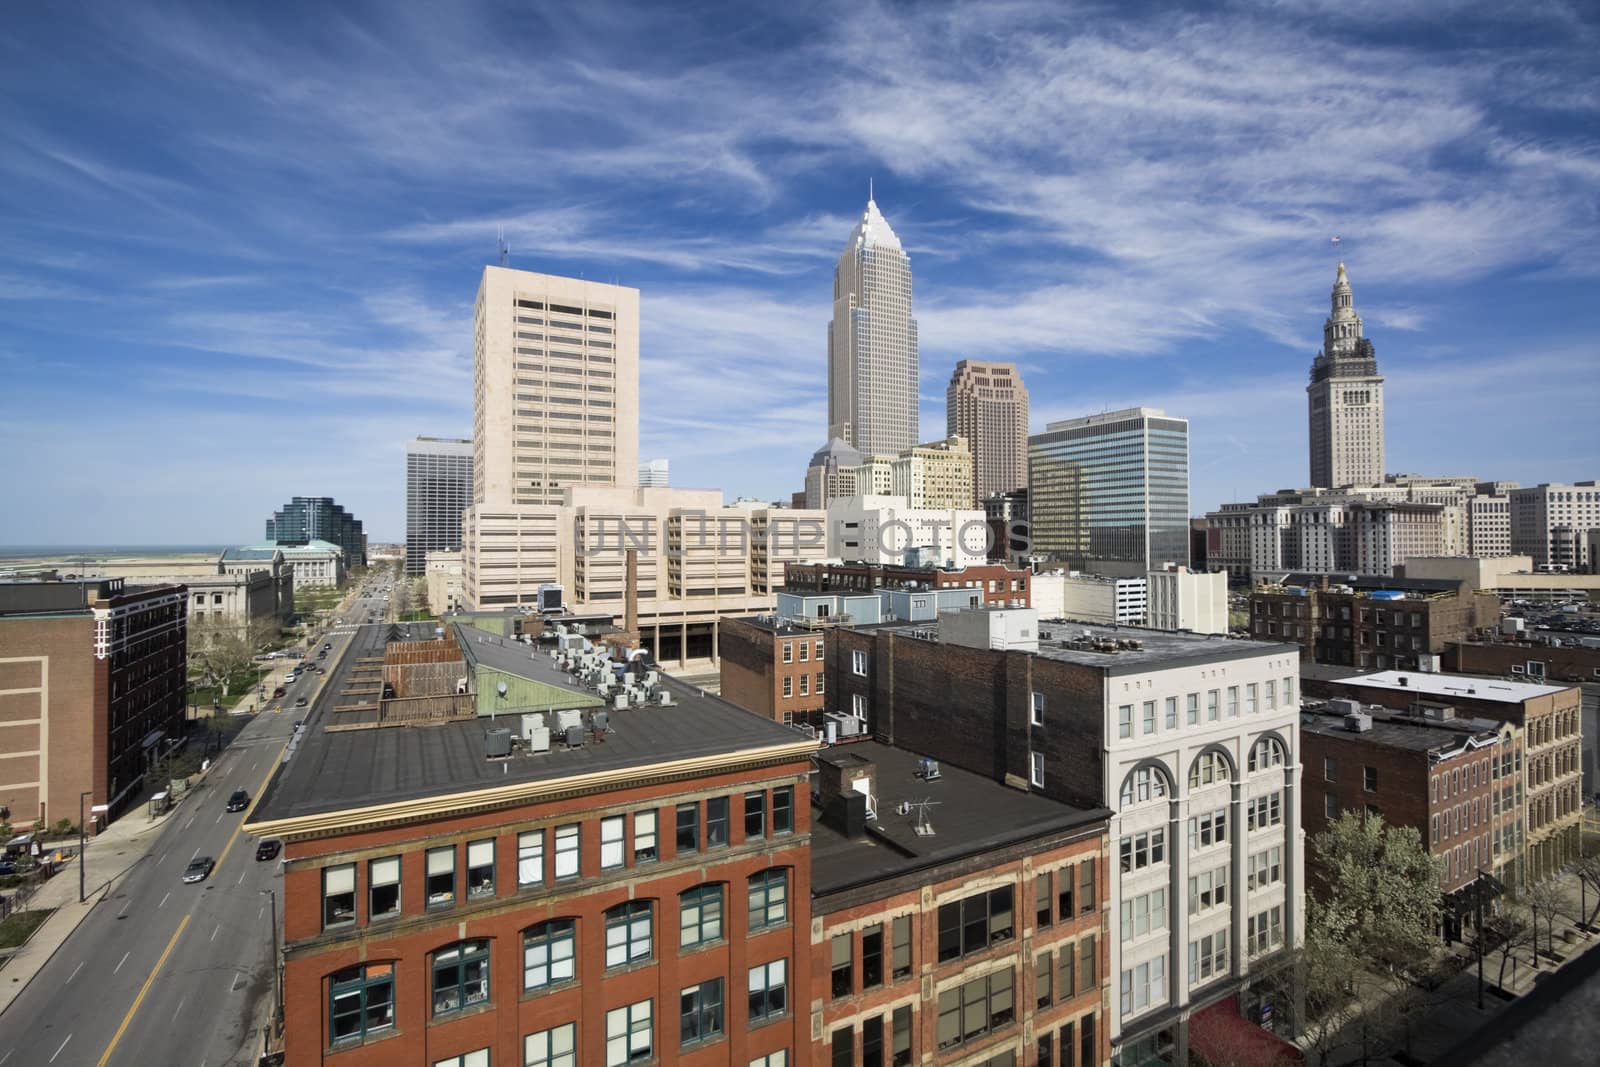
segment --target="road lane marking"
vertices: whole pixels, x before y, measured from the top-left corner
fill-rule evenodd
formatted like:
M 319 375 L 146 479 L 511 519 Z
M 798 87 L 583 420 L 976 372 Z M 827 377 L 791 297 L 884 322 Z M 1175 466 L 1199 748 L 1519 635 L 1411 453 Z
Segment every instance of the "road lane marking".
M 128 959 L 131 953 L 131 949 L 130 952 L 126 952 L 116 967 L 113 972 L 114 975 L 119 972 L 121 967 Z
M 241 873 L 236 885 L 242 885 L 242 883 L 248 870 L 248 868 L 241 869 Z
M 164 906 L 170 896 L 170 890 L 163 897 L 161 901 L 158 905 L 158 909 Z
M 67 1037 L 58 1048 L 54 1054 L 50 1058 L 49 1062 L 53 1063 L 64 1049 L 70 1041 L 73 1035 L 69 1033 Z
M 64 984 L 70 984 L 79 972 L 84 964 L 82 960 L 73 970 Z
M 97 1067 L 106 1067 L 117 1045 L 129 1026 L 161 969 L 190 921 L 190 915 L 185 915 L 171 939 L 144 982 L 124 1018 L 97 1063 Z
M 215 928 L 213 933 L 207 941 L 214 941 L 217 934 L 220 930 L 220 923 Z
M 217 818 L 213 823 L 219 823 L 223 815 L 227 814 L 226 809 L 218 814 Z
M 131 906 L 131 896 L 125 902 L 122 908 L 118 913 L 117 917 L 120 918 L 126 915 L 127 912 Z M 4 1063 L 1 1060 L 0 1063 Z
M 0 1067 L 9 1060 L 16 1050 L 13 1048 L 12 1050 L 8 1051 L 4 1057 L 0 1057 Z
M 191 856 L 191 862 L 198 857 L 201 849 L 197 847 Z
M 186 997 L 180 999 L 180 1001 L 171 1018 L 171 1021 L 175 1023 L 178 1016 L 182 1009 L 186 1001 Z

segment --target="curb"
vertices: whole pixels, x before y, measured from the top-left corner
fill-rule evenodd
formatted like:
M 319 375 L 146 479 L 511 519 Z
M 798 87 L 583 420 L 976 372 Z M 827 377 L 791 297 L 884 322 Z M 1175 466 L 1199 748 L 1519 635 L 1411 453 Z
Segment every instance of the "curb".
M 73 922 L 71 928 L 28 979 L 17 986 L 5 1006 L 0 1009 L 0 1018 L 9 1010 L 44 969 L 57 952 L 74 936 L 89 912 L 101 902 L 97 899 L 84 902 L 88 905 Z M 41 923 L 19 949 L 29 944 L 51 920 Z M 52 910 L 52 919 L 68 905 L 64 905 Z M 5 972 L 0 968 L 0 976 Z

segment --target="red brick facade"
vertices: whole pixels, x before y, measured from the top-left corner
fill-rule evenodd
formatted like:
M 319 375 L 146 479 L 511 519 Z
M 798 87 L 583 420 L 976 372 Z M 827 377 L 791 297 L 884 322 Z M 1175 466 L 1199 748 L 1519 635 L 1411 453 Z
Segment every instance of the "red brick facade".
M 785 590 L 794 593 L 870 593 L 881 588 L 898 590 L 912 588 L 974 588 L 983 591 L 983 605 L 994 607 L 1029 607 L 1031 602 L 1031 570 L 1000 564 L 971 565 L 958 570 L 863 563 L 827 563 L 807 564 L 791 563 L 786 565 Z
M 721 622 L 720 650 L 720 694 L 725 700 L 777 722 L 819 725 L 826 706 L 825 675 L 827 631 L 749 619 L 728 619 Z

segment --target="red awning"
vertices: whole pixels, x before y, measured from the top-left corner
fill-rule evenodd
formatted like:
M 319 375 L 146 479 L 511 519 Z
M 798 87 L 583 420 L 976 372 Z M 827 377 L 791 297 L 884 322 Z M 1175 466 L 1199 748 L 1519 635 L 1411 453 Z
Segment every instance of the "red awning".
M 1189 1021 L 1189 1050 L 1215 1067 L 1297 1067 L 1305 1061 L 1303 1051 L 1274 1033 L 1254 1024 L 1240 1016 L 1236 996 L 1226 998 L 1194 1014 Z

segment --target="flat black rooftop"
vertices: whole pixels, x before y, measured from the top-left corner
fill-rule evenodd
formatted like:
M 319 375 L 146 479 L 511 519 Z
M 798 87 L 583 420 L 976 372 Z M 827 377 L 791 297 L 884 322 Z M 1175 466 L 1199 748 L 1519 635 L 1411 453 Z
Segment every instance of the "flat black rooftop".
M 1379 745 L 1385 747 L 1424 752 L 1439 748 L 1458 748 L 1468 737 L 1497 731 L 1501 724 L 1488 719 L 1466 718 L 1431 720 L 1363 706 L 1362 712 L 1371 717 L 1371 730 L 1359 732 L 1350 731 L 1344 724 L 1343 714 L 1324 704 L 1301 707 L 1301 732 Z
M 1039 655 L 1080 665 L 1103 668 L 1112 674 L 1141 672 L 1171 666 L 1183 666 L 1257 658 L 1264 655 L 1281 654 L 1299 656 L 1299 645 L 1232 638 L 1222 635 L 1205 635 L 1128 626 L 1111 626 L 1077 623 L 1047 623 L 1040 621 Z M 1061 642 L 1086 636 L 1092 640 L 1137 641 L 1142 648 L 1107 652 L 1067 647 Z
M 939 780 L 925 781 L 917 776 L 921 755 L 872 740 L 829 747 L 817 755 L 818 761 L 838 760 L 847 765 L 868 761 L 875 765 L 877 820 L 868 822 L 865 835 L 852 839 L 822 821 L 820 807 L 812 806 L 812 894 L 822 895 L 987 852 L 1017 842 L 1091 826 L 1110 817 L 1108 809 L 1082 809 L 1003 785 L 987 778 L 944 763 Z M 929 800 L 925 821 L 935 829 L 931 836 L 919 836 L 913 827 L 922 817 L 916 805 Z M 903 801 L 914 805 L 910 814 L 900 815 L 896 810 Z
M 510 714 L 497 721 L 484 717 L 442 724 L 326 731 L 330 713 L 322 702 L 334 700 L 356 657 L 381 655 L 388 626 L 363 626 L 298 740 L 264 791 L 253 821 L 268 821 L 593 773 L 806 741 L 805 734 L 746 711 L 684 683 L 662 676 L 662 683 L 671 691 L 673 705 L 609 710 L 609 731 L 604 740 L 569 750 L 556 742 L 548 753 L 533 754 L 518 745 L 509 759 L 487 759 L 485 733 L 495 727 L 516 726 Z M 462 626 L 475 660 L 564 688 L 591 701 L 595 695 L 579 688 L 539 650 Z M 419 636 L 432 637 L 430 625 Z
M 1272 585 L 1310 589 L 1317 588 L 1324 579 L 1332 592 L 1334 586 L 1347 586 L 1356 592 L 1390 591 L 1424 593 L 1454 593 L 1465 585 L 1462 579 L 1440 578 L 1404 578 L 1376 575 L 1358 575 L 1303 572 L 1290 572 L 1282 576 L 1277 582 L 1253 588 L 1252 592 L 1273 593 Z

